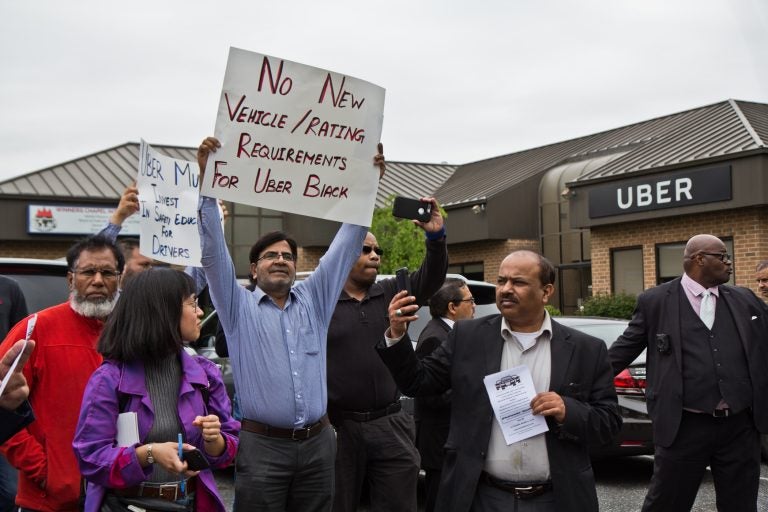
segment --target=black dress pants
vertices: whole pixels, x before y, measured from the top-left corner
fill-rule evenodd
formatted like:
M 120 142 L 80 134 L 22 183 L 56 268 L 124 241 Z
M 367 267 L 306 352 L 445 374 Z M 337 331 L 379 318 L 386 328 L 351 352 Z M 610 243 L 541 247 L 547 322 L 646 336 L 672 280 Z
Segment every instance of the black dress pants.
M 746 411 L 733 416 L 718 418 L 709 415 L 683 411 L 679 432 L 673 444 L 667 448 L 656 446 L 653 477 L 642 508 L 643 512 L 682 512 L 691 510 L 706 468 L 710 466 L 715 486 L 717 510 L 721 512 L 756 512 L 760 472 L 760 436 L 755 427 L 750 413 Z

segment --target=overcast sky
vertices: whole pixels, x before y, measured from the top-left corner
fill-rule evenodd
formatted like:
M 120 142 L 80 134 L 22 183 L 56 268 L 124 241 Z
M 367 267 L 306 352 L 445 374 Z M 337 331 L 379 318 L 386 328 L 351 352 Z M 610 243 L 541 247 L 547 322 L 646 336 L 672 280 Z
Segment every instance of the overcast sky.
M 395 161 L 465 163 L 601 131 L 733 98 L 768 103 L 768 1 L 759 0 L 513 0 L 461 2 L 448 0 L 329 1 L 130 1 L 0 0 L 0 181 L 142 138 L 153 144 L 195 146 L 213 130 L 229 46 L 233 46 L 335 71 L 369 81 L 386 88 L 383 136 L 387 158 Z

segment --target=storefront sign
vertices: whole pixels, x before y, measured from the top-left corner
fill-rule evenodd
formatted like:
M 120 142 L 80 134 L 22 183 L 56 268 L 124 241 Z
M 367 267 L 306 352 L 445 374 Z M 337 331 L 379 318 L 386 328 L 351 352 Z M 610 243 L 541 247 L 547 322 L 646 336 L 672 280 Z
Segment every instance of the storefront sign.
M 33 234 L 80 235 L 95 235 L 107 226 L 110 217 L 114 211 L 115 207 L 104 207 L 89 205 L 53 205 L 29 204 L 27 208 L 28 214 L 27 233 Z M 134 215 L 125 221 L 120 234 L 135 236 L 139 235 L 139 219 Z
M 681 171 L 661 176 L 647 177 L 616 182 L 596 187 L 589 192 L 589 218 L 597 218 L 638 212 L 680 207 L 728 200 L 732 199 L 731 170 L 730 164 L 717 167 L 688 171 Z

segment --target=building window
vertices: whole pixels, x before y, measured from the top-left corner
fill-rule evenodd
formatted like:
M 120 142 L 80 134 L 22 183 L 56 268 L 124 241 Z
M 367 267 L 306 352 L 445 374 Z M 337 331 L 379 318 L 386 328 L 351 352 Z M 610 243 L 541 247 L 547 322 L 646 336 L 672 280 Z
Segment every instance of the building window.
M 622 293 L 637 295 L 643 291 L 643 262 L 642 247 L 637 248 L 615 249 L 611 249 L 611 265 L 612 277 L 611 282 L 613 294 Z
M 466 279 L 482 281 L 484 280 L 484 266 L 482 262 L 477 263 L 471 263 L 453 264 L 448 266 L 448 273 L 460 274 L 464 276 Z
M 234 203 L 227 203 L 231 216 L 225 224 L 225 232 L 233 259 L 237 278 L 248 278 L 250 271 L 249 255 L 251 246 L 263 235 L 269 232 L 283 229 L 283 213 L 258 207 Z
M 683 256 L 686 243 L 683 242 L 667 244 L 660 244 L 656 245 L 657 284 L 661 284 L 675 279 L 683 274 Z M 733 253 L 733 240 L 730 238 L 721 238 L 726 247 L 726 251 L 732 255 Z M 735 262 L 732 262 L 733 266 L 733 272 L 729 280 L 726 284 L 733 285 L 736 268 Z

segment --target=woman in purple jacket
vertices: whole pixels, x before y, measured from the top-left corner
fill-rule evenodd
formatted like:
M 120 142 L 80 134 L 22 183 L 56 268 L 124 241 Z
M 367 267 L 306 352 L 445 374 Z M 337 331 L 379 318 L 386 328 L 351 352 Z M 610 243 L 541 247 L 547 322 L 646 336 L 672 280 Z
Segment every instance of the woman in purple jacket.
M 230 416 L 231 407 L 218 367 L 204 357 L 188 355 L 184 350 L 184 340 L 191 341 L 199 336 L 202 311 L 198 308 L 193 280 L 181 271 L 157 267 L 132 276 L 123 289 L 120 298 L 100 337 L 98 347 L 105 360 L 92 376 L 86 388 L 73 445 L 82 475 L 88 482 L 85 506 L 86 512 L 98 512 L 106 495 L 112 500 L 155 498 L 187 505 L 187 510 L 224 512 L 225 507 L 218 493 L 211 469 L 192 472 L 179 456 L 179 435 L 183 438 L 183 451 L 198 449 L 213 468 L 226 466 L 233 462 L 238 442 L 239 423 Z M 125 446 L 117 446 L 118 414 L 135 411 L 139 441 Z

